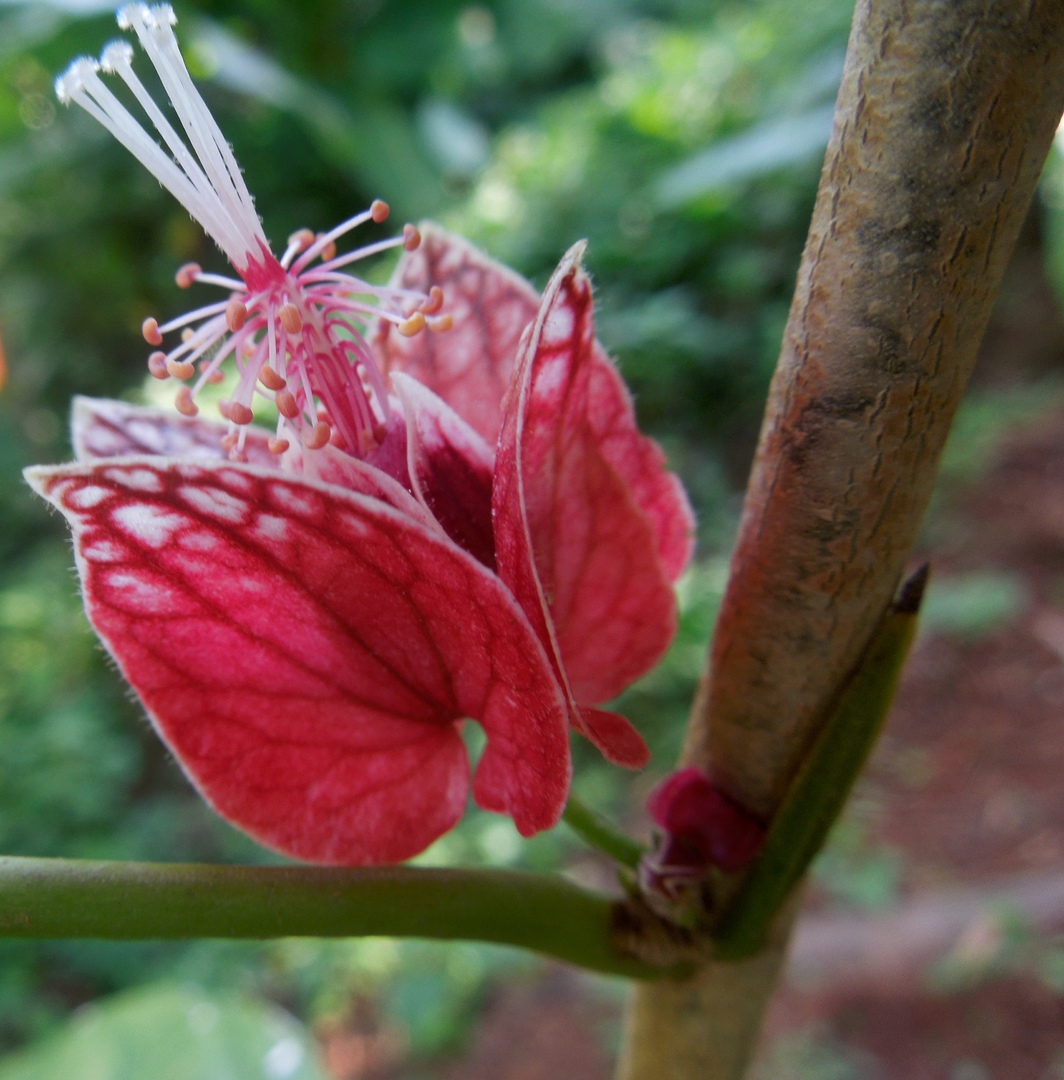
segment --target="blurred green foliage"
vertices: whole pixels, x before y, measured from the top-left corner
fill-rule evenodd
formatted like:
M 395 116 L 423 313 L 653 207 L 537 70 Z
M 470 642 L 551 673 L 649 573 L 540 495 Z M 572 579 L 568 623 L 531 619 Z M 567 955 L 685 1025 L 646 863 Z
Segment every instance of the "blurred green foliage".
M 635 389 L 641 420 L 664 443 L 697 503 L 702 562 L 681 584 L 681 631 L 662 667 L 626 694 L 621 705 L 646 734 L 662 771 L 674 759 L 721 593 L 737 502 L 785 318 L 812 202 L 852 10 L 851 0 L 737 0 L 713 4 L 691 0 L 436 0 L 326 0 L 309 6 L 273 0 L 190 0 L 177 6 L 188 61 L 241 163 L 270 237 L 331 225 L 378 196 L 390 201 L 396 218 L 436 217 L 543 285 L 560 255 L 579 237 L 589 237 L 601 335 Z M 136 331 L 145 315 L 170 316 L 189 306 L 172 275 L 188 259 L 221 269 L 222 259 L 180 207 L 107 135 L 77 110 L 66 114 L 51 97 L 51 80 L 76 54 L 95 54 L 116 32 L 107 4 L 0 2 L 0 328 L 11 372 L 0 405 L 0 852 L 135 858 L 233 860 L 271 859 L 207 812 L 170 762 L 83 622 L 64 532 L 20 482 L 22 466 L 67 457 L 66 416 L 71 394 L 143 396 L 145 349 Z M 69 1009 L 106 992 L 166 976 L 273 998 L 307 1015 L 340 1012 L 351 994 L 375 994 L 402 1024 L 415 1051 L 438 1052 L 458 1037 L 489 976 L 524 962 L 499 950 L 372 941 L 179 944 L 0 943 L 0 1046 L 38 1036 Z M 570 864 L 580 848 L 564 828 L 524 843 L 505 819 L 476 812 L 423 858 L 555 869 Z M 577 745 L 577 789 L 590 802 L 631 825 L 655 775 L 626 778 Z M 885 881 L 881 868 L 861 871 L 859 837 L 838 881 Z
M 1016 430 L 1039 420 L 1064 404 L 1064 386 L 1058 376 L 1029 383 L 972 392 L 963 400 L 954 421 L 942 456 L 932 513 L 928 523 L 934 523 L 934 509 L 943 509 L 943 502 L 963 493 L 996 463 L 1007 437 Z
M 784 1037 L 774 1044 L 753 1070 L 754 1080 L 871 1080 L 880 1074 L 879 1063 L 869 1056 L 842 1044 L 814 1024 L 801 1032 Z
M 229 997 L 213 996 L 192 988 L 161 984 L 130 992 L 82 1012 L 66 1030 L 0 1065 L 0 1080 L 142 1080 L 273 1080 L 322 1080 L 313 1043 L 301 1025 L 275 1007 Z
M 601 331 L 637 392 L 641 418 L 664 442 L 695 495 L 705 554 L 719 553 L 682 584 L 682 631 L 665 664 L 624 699 L 663 764 L 674 757 L 722 585 L 735 501 L 780 335 L 811 203 L 851 11 L 847 0 L 822 0 L 797 8 L 785 0 L 706 5 L 687 0 L 494 0 L 485 4 L 327 1 L 307 8 L 274 0 L 201 0 L 177 5 L 188 60 L 246 172 L 269 235 L 282 238 L 299 226 L 325 227 L 381 195 L 399 218 L 440 217 L 541 284 L 570 243 L 586 235 L 598 292 Z M 67 457 L 66 414 L 72 393 L 140 396 L 146 351 L 136 332 L 145 314 L 172 315 L 187 306 L 171 275 L 190 258 L 220 269 L 222 260 L 188 217 L 120 147 L 79 111 L 64 112 L 51 97 L 51 80 L 75 54 L 96 53 L 116 32 L 106 5 L 10 3 L 0 4 L 0 328 L 12 372 L 0 402 L 0 851 L 21 853 L 176 859 L 269 859 L 209 813 L 187 787 L 116 678 L 82 620 L 64 532 L 21 484 L 22 466 Z M 390 1002 L 420 1049 L 442 1046 L 504 953 L 400 944 L 194 944 L 0 943 L 0 1043 L 11 1045 L 40 1032 L 72 1005 L 165 973 L 275 997 L 306 1010 L 334 1009 L 342 995 L 367 987 Z M 476 812 L 424 859 L 560 868 L 578 847 L 564 828 L 525 844 L 504 819 Z M 653 778 L 626 779 L 578 746 L 578 787 L 588 800 L 628 821 Z
M 1046 942 L 1034 929 L 1024 915 L 1006 902 L 990 902 L 982 913 L 974 917 L 948 953 L 933 963 L 926 974 L 928 984 L 940 993 L 949 994 L 963 993 L 993 979 L 1027 973 L 1040 975 L 1044 972 L 1043 959 L 1051 954 Z
M 290 4 L 250 2 L 179 4 L 185 51 L 240 159 L 270 235 L 281 238 L 303 224 L 324 228 L 380 194 L 400 216 L 440 216 L 540 283 L 573 240 L 587 235 L 599 292 L 602 332 L 638 392 L 643 420 L 661 434 L 697 489 L 715 486 L 721 448 L 733 480 L 742 470 L 778 344 L 811 201 L 851 9 L 843 0 L 825 0 L 799 9 L 783 0 L 706 7 L 685 0 L 553 2 L 318 4 L 310 15 Z M 142 375 L 143 349 L 133 332 L 145 314 L 177 312 L 187 305 L 171 280 L 175 266 L 192 258 L 217 267 L 221 259 L 180 207 L 87 116 L 63 112 L 50 97 L 51 76 L 78 52 L 94 52 L 115 32 L 109 13 L 81 19 L 35 4 L 0 5 L 0 324 L 13 368 L 5 398 L 4 461 L 60 457 L 69 395 L 133 392 Z M 767 126 L 769 135 L 800 120 L 813 123 L 804 153 L 757 154 L 744 168 L 706 168 L 705 148 Z M 0 505 L 7 523 L 0 555 L 19 550 L 41 519 L 20 488 L 4 483 Z
M 975 640 L 989 635 L 1005 623 L 1021 614 L 1028 605 L 1029 597 L 1021 576 L 1006 572 L 983 572 L 949 577 L 933 578 L 921 611 L 921 633 L 940 633 L 963 639 Z
M 1040 952 L 1038 963 L 1039 974 L 1044 984 L 1060 997 L 1064 999 L 1064 941 L 1059 937 Z
M 867 823 L 858 806 L 851 804 L 846 815 L 836 824 L 825 847 L 812 866 L 813 879 L 837 905 L 866 911 L 882 910 L 890 907 L 897 899 L 901 886 L 903 858 L 899 851 L 871 842 Z
M 1058 130 L 1047 164 L 1041 190 L 1044 226 L 1045 266 L 1048 279 L 1055 292 L 1059 302 L 1064 303 L 1064 138 Z

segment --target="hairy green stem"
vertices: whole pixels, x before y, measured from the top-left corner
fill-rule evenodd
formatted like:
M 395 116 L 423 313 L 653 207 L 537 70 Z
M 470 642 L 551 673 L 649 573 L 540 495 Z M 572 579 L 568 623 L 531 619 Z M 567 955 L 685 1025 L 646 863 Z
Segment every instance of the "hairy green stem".
M 603 815 L 586 804 L 574 794 L 571 794 L 562 818 L 568 826 L 590 845 L 604 853 L 621 865 L 636 870 L 645 849 L 642 845 L 617 827 Z
M 510 871 L 413 868 L 340 869 L 308 867 L 251 867 L 0 857 L 0 936 L 26 938 L 78 938 L 131 939 L 397 936 L 486 942 L 531 950 L 596 972 L 638 979 L 656 978 L 673 972 L 623 956 L 614 945 L 613 931 L 616 901 L 558 877 Z

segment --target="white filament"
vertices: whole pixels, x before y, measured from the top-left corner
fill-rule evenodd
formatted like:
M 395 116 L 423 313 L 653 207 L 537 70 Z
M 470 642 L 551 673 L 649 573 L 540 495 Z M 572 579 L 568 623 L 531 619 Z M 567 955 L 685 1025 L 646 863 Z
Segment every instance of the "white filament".
M 230 148 L 191 79 L 178 48 L 173 28 L 176 18 L 170 5 L 131 4 L 117 12 L 120 29 L 133 29 L 154 67 L 188 139 L 187 145 L 132 70 L 133 48 L 124 40 L 106 46 L 99 61 L 84 57 L 75 60 L 54 84 L 61 102 L 78 104 L 118 139 L 196 219 L 239 271 L 245 271 L 251 258 L 259 259 L 268 245 L 250 194 Z M 127 85 L 165 145 L 165 151 L 109 89 L 98 72 L 118 75 Z

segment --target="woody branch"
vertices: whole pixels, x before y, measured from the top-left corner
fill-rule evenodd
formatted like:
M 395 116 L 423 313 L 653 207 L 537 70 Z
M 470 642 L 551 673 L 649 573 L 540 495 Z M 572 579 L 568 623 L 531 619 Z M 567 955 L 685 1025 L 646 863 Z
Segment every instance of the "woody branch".
M 1064 7 L 1052 0 L 861 0 L 857 7 L 826 162 L 748 490 L 731 575 L 705 677 L 691 720 L 682 761 L 706 768 L 729 793 L 765 818 L 771 817 L 841 683 L 857 661 L 900 578 L 930 496 L 939 457 L 1064 105 Z M 636 989 L 621 1075 L 628 1080 L 742 1077 L 785 946 L 783 933 L 764 955 L 740 964 L 711 964 L 689 982 Z

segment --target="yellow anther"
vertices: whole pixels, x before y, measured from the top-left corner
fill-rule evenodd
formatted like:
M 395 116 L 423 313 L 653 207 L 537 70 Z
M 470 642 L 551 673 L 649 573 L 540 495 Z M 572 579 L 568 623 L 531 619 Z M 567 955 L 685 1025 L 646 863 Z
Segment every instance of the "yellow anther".
M 225 310 L 225 315 L 226 323 L 230 331 L 235 332 L 241 329 L 244 325 L 246 321 L 248 312 L 244 303 L 240 300 L 234 297 L 228 303 Z
M 160 345 L 163 339 L 158 326 L 158 321 L 153 317 L 147 317 L 142 324 L 142 334 L 146 343 L 156 346 Z
M 297 251 L 303 251 L 315 241 L 314 233 L 308 228 L 303 228 L 298 230 L 289 236 L 287 241 L 289 246 L 297 246 Z
M 288 334 L 297 334 L 302 330 L 303 322 L 300 314 L 296 306 L 290 303 L 286 303 L 279 308 L 278 317 L 283 327 Z
M 373 201 L 370 208 L 371 219 L 376 223 L 383 223 L 388 217 L 390 213 L 390 208 L 388 204 L 382 200 L 378 199 Z
M 238 425 L 245 425 L 251 423 L 253 416 L 252 410 L 247 406 L 240 402 L 236 401 L 229 402 L 228 413 L 228 419 L 232 422 Z
M 421 235 L 418 229 L 412 224 L 406 224 L 403 228 L 403 248 L 408 251 L 413 251 L 417 249 L 421 242 Z
M 176 272 L 175 279 L 178 286 L 183 289 L 191 286 L 197 279 L 202 272 L 202 268 L 194 262 L 190 262 L 181 266 Z
M 420 311 L 416 311 L 411 316 L 397 326 L 398 331 L 405 336 L 410 337 L 414 336 L 424 330 L 427 324 L 425 317 Z
M 264 364 L 259 372 L 258 379 L 266 388 L 272 391 L 280 391 L 285 389 L 287 385 L 287 381 L 268 364 Z
M 182 386 L 178 390 L 175 396 L 175 406 L 179 412 L 188 417 L 193 417 L 197 415 L 199 410 L 192 398 L 191 389 L 187 386 Z
M 178 379 L 185 380 L 190 379 L 195 373 L 195 367 L 191 362 L 175 360 L 171 358 L 166 358 L 165 363 L 166 369 L 170 375 Z
M 182 332 L 181 337 L 183 343 L 187 343 L 193 336 L 194 331 L 190 328 L 186 327 Z
M 320 449 L 328 443 L 332 433 L 329 425 L 323 421 L 319 421 L 312 428 L 304 431 L 301 437 L 305 447 L 312 450 Z
M 444 332 L 453 328 L 453 318 L 449 313 L 441 316 L 430 318 L 426 321 L 429 330 L 433 332 Z
M 320 253 L 320 257 L 323 261 L 327 261 L 336 257 L 337 249 L 335 242 L 330 241 L 322 249 Z M 320 239 L 325 234 L 319 234 L 316 239 Z
M 430 288 L 428 298 L 425 302 L 421 304 L 419 310 L 426 315 L 432 315 L 438 312 L 442 307 L 444 300 L 442 289 L 438 285 L 434 285 Z
M 167 369 L 167 359 L 165 354 L 159 350 L 151 354 L 148 359 L 148 368 L 151 375 L 157 379 L 162 380 L 169 378 L 169 372 Z
M 275 402 L 279 412 L 288 419 L 295 419 L 299 414 L 299 410 L 295 396 L 290 390 L 284 389 L 276 393 Z

